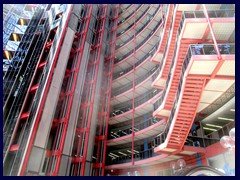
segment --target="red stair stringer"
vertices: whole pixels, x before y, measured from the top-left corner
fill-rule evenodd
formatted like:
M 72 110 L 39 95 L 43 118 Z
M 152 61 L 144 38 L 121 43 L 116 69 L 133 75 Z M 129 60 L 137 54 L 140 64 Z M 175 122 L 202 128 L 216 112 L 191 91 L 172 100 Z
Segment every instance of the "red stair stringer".
M 189 132 L 192 126 L 197 110 L 200 100 L 204 87 L 205 83 L 205 79 L 204 77 L 200 77 L 198 78 L 188 78 L 185 80 L 184 87 L 182 90 L 175 114 L 172 121 L 167 137 L 164 143 L 159 146 L 159 147 L 155 149 L 155 152 L 167 153 L 172 152 L 172 153 L 176 153 L 182 150 L 183 147 Z

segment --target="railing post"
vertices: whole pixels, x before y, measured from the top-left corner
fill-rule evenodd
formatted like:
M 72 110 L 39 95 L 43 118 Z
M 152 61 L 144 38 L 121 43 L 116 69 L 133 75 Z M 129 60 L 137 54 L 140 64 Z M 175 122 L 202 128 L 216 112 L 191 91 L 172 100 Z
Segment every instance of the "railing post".
M 204 136 L 204 130 L 203 132 L 202 122 L 198 121 L 200 122 L 200 127 L 203 140 L 203 146 L 206 147 Z

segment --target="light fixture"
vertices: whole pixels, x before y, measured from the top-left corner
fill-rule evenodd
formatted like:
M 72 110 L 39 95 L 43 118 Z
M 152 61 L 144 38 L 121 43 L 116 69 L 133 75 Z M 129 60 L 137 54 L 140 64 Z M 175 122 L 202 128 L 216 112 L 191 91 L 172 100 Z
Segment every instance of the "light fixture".
M 115 157 L 110 154 L 107 155 L 113 158 Z
M 235 112 L 235 109 L 230 109 L 230 111 Z
M 170 166 L 172 170 L 172 174 L 175 174 L 176 169 L 177 165 L 176 162 L 172 162 L 171 161 Z
M 9 51 L 5 51 L 4 49 L 4 53 L 7 59 L 10 60 L 10 55 Z
M 127 152 L 132 153 L 132 151 L 127 150 Z M 133 154 L 135 154 L 134 151 Z
M 211 124 L 205 124 L 208 126 L 220 128 L 222 128 L 222 126 L 215 125 Z
M 120 157 L 117 155 L 112 153 L 108 153 L 111 155 L 116 157 Z
M 204 127 L 202 128 L 204 129 L 213 131 L 217 131 L 218 130 L 210 128 Z
M 19 41 L 19 39 L 17 35 L 17 34 L 14 33 L 13 35 L 12 33 L 14 41 Z
M 220 145 L 221 144 L 223 148 L 228 148 L 228 150 L 232 150 L 232 148 L 235 148 L 235 128 L 232 128 L 229 133 L 229 136 L 225 136 L 221 137 L 220 141 Z
M 228 136 L 223 136 L 220 140 L 220 145 L 221 143 L 222 147 L 230 149 L 233 147 L 234 141 Z
M 125 156 L 128 155 L 119 151 L 118 153 L 123 155 Z
M 221 117 L 219 117 L 217 118 L 221 120 L 234 121 L 234 119 L 225 118 Z
M 20 19 L 20 24 L 23 25 L 24 25 L 24 23 L 23 19 Z
M 134 152 L 139 153 L 139 151 L 135 150 L 133 150 Z
M 230 138 L 234 141 L 235 141 L 235 128 L 232 128 L 229 133 Z
M 184 159 L 179 159 L 177 162 L 178 168 L 179 166 L 182 170 L 186 165 L 186 163 Z
M 140 173 L 138 171 L 134 171 L 134 176 L 140 176 Z
M 126 135 L 127 135 L 127 133 L 123 131 L 121 132 Z

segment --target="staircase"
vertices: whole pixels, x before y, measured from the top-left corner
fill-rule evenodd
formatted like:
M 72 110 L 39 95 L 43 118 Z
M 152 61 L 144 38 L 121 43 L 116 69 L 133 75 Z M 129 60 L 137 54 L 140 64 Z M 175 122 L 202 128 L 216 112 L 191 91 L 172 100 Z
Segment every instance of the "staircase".
M 185 87 L 184 87 L 183 91 L 183 95 L 181 100 L 178 104 L 180 107 L 178 111 L 176 116 L 176 120 L 172 122 L 174 124 L 170 125 L 174 128 L 168 134 L 166 145 L 167 148 L 175 149 L 180 151 L 183 147 L 187 137 L 190 129 L 191 129 L 196 113 L 204 86 L 205 82 L 204 78 L 198 78 L 192 79 L 194 78 L 190 79 L 186 79 Z
M 166 20 L 165 20 L 166 22 L 164 32 L 163 34 L 161 43 L 159 52 L 162 52 L 163 54 L 166 44 L 168 38 L 170 38 L 166 35 L 169 33 L 165 31 L 169 31 L 170 29 L 171 20 L 173 15 L 173 10 L 174 6 L 175 5 L 171 4 L 169 6 L 169 11 L 168 11 L 169 13 Z
M 176 14 L 174 22 L 172 35 L 168 50 L 165 63 L 164 65 L 161 73 L 162 73 L 160 78 L 167 79 L 170 69 L 172 62 L 173 57 L 175 49 L 176 49 L 175 44 L 177 36 L 178 30 L 178 29 L 182 15 L 182 12 L 181 11 L 177 11 Z M 169 36 L 168 38 L 170 38 Z
M 171 110 L 175 99 L 175 95 L 177 91 L 178 86 L 181 74 L 183 62 L 185 58 L 189 45 L 189 43 L 184 44 L 182 43 L 180 44 L 179 55 L 177 56 L 176 63 L 176 64 L 172 79 L 171 86 L 171 87 L 166 97 L 166 102 L 163 109 L 170 110 Z

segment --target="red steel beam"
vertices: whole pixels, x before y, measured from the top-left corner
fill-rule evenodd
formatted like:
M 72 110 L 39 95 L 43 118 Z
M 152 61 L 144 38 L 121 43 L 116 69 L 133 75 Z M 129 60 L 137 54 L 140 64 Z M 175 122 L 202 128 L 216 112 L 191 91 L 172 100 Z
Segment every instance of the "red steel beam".
M 134 128 L 135 124 L 134 120 L 135 122 L 135 73 L 136 69 L 135 65 L 136 59 L 136 18 L 137 14 L 135 13 L 137 13 L 135 10 L 134 14 L 134 42 L 133 40 L 134 44 L 134 52 L 133 54 L 134 58 L 132 64 L 133 62 L 133 71 L 134 69 L 133 74 L 133 86 L 132 90 L 133 88 L 132 96 L 133 100 L 132 98 L 132 149 L 131 153 L 132 157 L 132 165 L 134 165 L 134 139 L 135 133 Z M 135 9 L 136 9 L 136 3 L 135 5 Z
M 92 91 L 90 99 L 91 105 L 90 103 L 89 111 L 87 119 L 87 127 L 90 128 L 92 115 L 94 99 L 96 84 L 96 82 L 98 74 L 98 70 L 100 58 L 102 46 L 103 37 L 105 28 L 107 10 L 108 6 L 106 5 L 102 5 L 104 11 L 104 15 L 98 19 L 101 21 L 102 21 L 102 26 L 100 30 L 99 29 L 100 40 L 99 44 L 93 48 L 96 48 L 98 52 L 98 55 L 95 62 L 96 62 L 96 70 L 94 76 L 94 78 L 92 86 Z M 80 173 L 81 176 L 84 176 L 85 167 L 86 159 L 88 144 L 89 133 L 87 132 L 86 131 L 86 136 L 83 149 L 83 159 L 81 168 Z
M 110 87 L 107 105 L 107 114 L 106 123 L 105 127 L 106 126 L 104 142 L 103 160 L 103 162 L 102 162 L 104 166 L 103 165 L 102 174 L 100 175 L 104 176 L 105 167 L 106 159 L 107 140 L 108 130 L 109 118 L 110 106 L 112 90 L 112 81 L 114 65 L 114 60 L 115 58 L 116 48 L 117 32 L 119 13 L 118 14 L 120 6 L 118 3 L 116 6 L 116 10 L 115 23 L 114 21 L 115 25 L 113 28 L 114 29 L 113 38 L 114 36 L 113 43 L 112 49 L 113 51 L 110 58 L 111 64 L 110 82 L 109 88 Z
M 69 99 L 67 108 L 66 112 L 66 116 L 64 119 L 63 128 L 62 132 L 61 139 L 58 151 L 59 151 L 59 156 L 57 159 L 56 163 L 56 167 L 53 173 L 55 175 L 57 175 L 59 171 L 61 160 L 60 156 L 61 156 L 63 149 L 65 141 L 67 131 L 68 123 L 70 115 L 72 105 L 73 101 L 74 93 L 73 93 L 75 89 L 80 66 L 83 53 L 85 43 L 90 19 L 91 14 L 92 10 L 92 5 L 90 5 L 87 17 L 85 17 L 86 21 L 86 25 L 84 31 L 82 35 L 84 37 L 79 37 L 82 39 L 81 43 L 82 43 L 80 48 L 79 55 L 77 61 L 76 67 L 75 68 L 76 70 L 74 74 L 72 86 L 70 91 L 71 93 Z
M 212 35 L 215 46 L 216 52 L 217 50 L 218 58 L 220 61 L 222 59 L 220 51 L 218 46 L 214 32 L 212 27 L 210 19 L 208 14 L 207 9 L 205 4 L 201 5 L 203 6 L 204 12 L 206 16 L 210 30 L 211 34 Z

